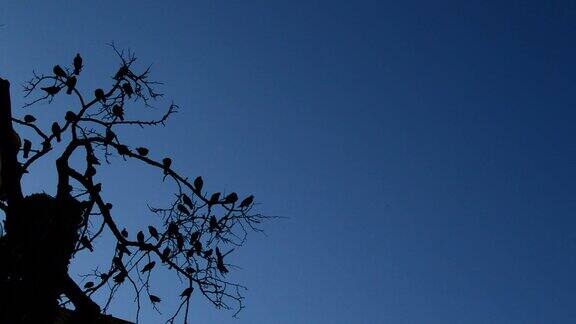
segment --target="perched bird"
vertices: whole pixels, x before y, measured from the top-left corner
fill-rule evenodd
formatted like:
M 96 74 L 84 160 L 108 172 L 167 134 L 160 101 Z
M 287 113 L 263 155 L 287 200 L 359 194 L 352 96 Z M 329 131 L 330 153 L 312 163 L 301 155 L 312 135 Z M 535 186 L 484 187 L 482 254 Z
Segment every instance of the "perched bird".
M 177 233 L 176 238 L 177 246 L 179 251 L 182 251 L 184 247 L 184 240 L 183 236 L 179 233 Z
M 167 233 L 169 236 L 173 236 L 177 234 L 178 232 L 178 225 L 175 223 L 174 222 L 170 222 L 168 226 Z
M 53 96 L 57 94 L 61 89 L 60 87 L 56 86 L 51 86 L 47 87 L 42 87 L 41 89 L 45 91 L 48 95 Z
M 23 158 L 27 159 L 29 156 L 29 155 L 31 148 L 32 144 L 30 140 L 26 139 L 24 139 L 23 146 Z
M 160 298 L 157 296 L 153 295 L 149 295 L 149 298 L 150 300 L 153 304 L 161 302 L 161 298 Z
M 105 94 L 103 90 L 104 89 L 99 88 L 95 90 L 94 93 L 96 99 L 102 102 L 105 102 L 106 98 L 105 99 Z
M 154 262 L 156 261 L 151 261 L 142 268 L 141 273 L 148 272 L 146 271 L 151 271 L 154 267 L 156 263 Z
M 105 135 L 105 139 L 104 137 L 105 142 L 111 142 L 116 138 L 116 134 L 109 128 L 106 128 Z
M 219 202 L 220 194 L 220 192 L 215 192 L 217 193 L 212 194 L 208 202 L 209 205 L 213 205 Z
M 208 258 L 211 257 L 212 253 L 213 255 L 213 249 L 212 249 L 205 251 L 203 254 L 204 258 Z
M 180 297 L 190 297 L 190 295 L 191 295 L 193 291 L 193 287 L 189 287 L 182 291 L 182 294 L 181 292 Z
M 77 83 L 77 78 L 73 75 L 69 77 L 68 77 L 66 81 L 67 91 L 65 92 L 69 95 L 72 94 L 73 90 L 74 90 Z
M 67 111 L 65 115 L 65 120 L 69 122 L 73 122 L 76 121 L 77 117 L 77 116 L 74 112 L 70 111 Z
M 93 252 L 93 247 L 90 241 L 87 236 L 82 236 L 82 237 L 80 241 L 82 245 L 82 246 L 86 248 L 92 252 Z
M 94 287 L 94 282 L 90 281 L 89 281 L 84 284 L 84 288 L 87 289 Z
M 148 226 L 148 228 L 150 235 L 156 239 L 157 240 L 159 240 L 159 234 L 156 228 L 152 226 Z
M 190 216 L 190 213 L 186 207 L 182 204 L 178 204 L 177 207 L 177 209 L 179 212 L 188 216 Z
M 127 155 L 131 153 L 128 147 L 129 146 L 123 145 L 118 145 L 117 148 L 118 153 L 121 155 Z
M 220 251 L 218 247 L 216 247 L 217 266 L 217 269 L 223 274 L 228 273 L 228 269 L 225 267 L 223 259 L 223 256 Z
M 209 223 L 209 232 L 213 232 L 219 229 L 218 222 L 215 216 L 213 214 L 210 218 Z
M 163 260 L 167 260 L 169 258 L 171 251 L 169 247 L 167 247 L 163 250 L 162 255 L 161 255 Z
M 137 240 L 140 245 L 143 245 L 144 243 L 145 238 L 143 232 L 141 231 L 140 230 L 137 234 Z
M 183 193 L 181 197 L 182 198 L 182 202 L 187 206 L 192 209 L 193 209 L 193 205 L 192 201 L 187 195 Z
M 67 73 L 58 65 L 55 65 L 53 68 L 53 70 L 54 74 L 58 77 L 65 78 L 67 77 Z
M 36 120 L 37 119 L 33 116 L 28 114 L 24 116 L 24 121 L 27 123 L 34 123 Z
M 120 80 L 124 78 L 129 72 L 129 68 L 125 65 L 121 66 L 115 75 L 114 78 L 116 80 Z
M 240 203 L 239 207 L 241 208 L 245 208 L 251 205 L 254 199 L 254 197 L 255 196 L 251 195 L 247 197 Z
M 122 236 L 126 238 L 128 237 L 128 232 L 125 227 L 121 232 Z
M 61 142 L 61 129 L 58 123 L 56 122 L 55 121 L 52 125 L 51 129 L 53 134 L 55 137 L 57 141 L 57 142 Z
M 82 58 L 78 52 L 73 61 L 74 69 L 74 73 L 75 75 L 79 75 L 83 67 L 82 61 L 83 62 Z
M 124 282 L 124 281 L 127 276 L 127 274 L 125 270 L 123 270 L 115 276 L 114 275 L 113 279 L 116 283 L 120 283 Z
M 167 175 L 170 167 L 172 163 L 172 160 L 169 158 L 165 158 L 162 160 L 162 164 L 164 169 L 164 175 Z
M 202 250 L 202 244 L 199 240 L 195 241 L 193 245 L 194 249 L 197 254 L 200 254 Z
M 130 83 L 126 82 L 127 83 L 122 84 L 122 88 L 123 90 L 130 99 L 133 93 L 134 93 L 133 90 L 132 85 L 131 87 Z
M 113 204 L 111 203 L 106 203 L 105 205 L 108 210 L 111 210 L 113 208 Z
M 191 235 L 190 241 L 192 245 L 193 244 L 198 240 L 200 236 L 200 232 L 198 231 L 194 232 Z
M 235 203 L 238 199 L 238 195 L 234 192 L 232 192 L 224 198 L 224 203 L 227 204 L 231 204 Z
M 147 148 L 143 147 L 139 147 L 137 148 L 136 149 L 137 153 L 142 156 L 144 157 L 148 155 L 149 151 Z
M 124 121 L 124 111 L 122 106 L 118 105 L 114 105 L 112 109 L 112 112 L 114 116 L 119 118 L 122 121 Z
M 197 193 L 201 193 L 201 192 L 203 185 L 203 180 L 201 176 L 198 176 L 194 181 L 194 188 L 196 189 Z

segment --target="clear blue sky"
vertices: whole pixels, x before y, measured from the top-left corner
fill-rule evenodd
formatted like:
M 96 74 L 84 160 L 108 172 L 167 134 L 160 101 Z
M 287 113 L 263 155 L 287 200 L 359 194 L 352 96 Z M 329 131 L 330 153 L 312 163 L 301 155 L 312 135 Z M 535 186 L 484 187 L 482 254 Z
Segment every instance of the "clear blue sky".
M 6 1 L 0 13 L 0 75 L 12 81 L 15 107 L 24 103 L 18 86 L 31 76 L 32 70 L 49 73 L 54 63 L 67 64 L 77 51 L 84 55 L 87 73 L 93 75 L 78 86 L 90 92 L 116 71 L 115 57 L 106 44 L 110 42 L 137 52 L 141 64 L 153 63 L 155 77 L 165 82 L 164 93 L 183 108 L 166 129 L 153 130 L 155 140 L 145 139 L 142 132 L 125 133 L 124 137 L 146 142 L 156 153 L 173 155 L 175 168 L 193 177 L 201 174 L 212 189 L 254 193 L 261 212 L 290 218 L 266 225 L 268 236 L 254 235 L 232 261 L 243 268 L 230 275 L 248 286 L 247 307 L 236 320 L 231 312 L 217 311 L 197 298 L 192 313 L 195 323 L 506 323 L 576 323 L 576 187 L 576 98 L 576 1 L 77 1 L 52 1 Z M 122 193 L 126 199 L 112 201 L 124 224 L 143 227 L 153 218 L 145 213 L 145 200 L 159 201 L 171 192 L 161 188 L 158 176 L 134 165 L 130 174 L 120 176 L 118 163 L 103 194 L 109 197 Z M 55 180 L 47 165 L 38 167 L 26 180 L 27 192 L 41 190 Z M 170 298 L 172 279 L 160 277 L 156 291 L 164 300 L 161 310 L 167 314 L 178 298 Z M 56 105 L 35 107 L 35 114 L 51 121 L 68 109 Z M 134 314 L 130 297 L 118 299 L 112 313 L 130 319 Z M 96 254 L 79 256 L 77 269 L 99 258 Z M 157 314 L 147 311 L 143 323 L 160 323 Z

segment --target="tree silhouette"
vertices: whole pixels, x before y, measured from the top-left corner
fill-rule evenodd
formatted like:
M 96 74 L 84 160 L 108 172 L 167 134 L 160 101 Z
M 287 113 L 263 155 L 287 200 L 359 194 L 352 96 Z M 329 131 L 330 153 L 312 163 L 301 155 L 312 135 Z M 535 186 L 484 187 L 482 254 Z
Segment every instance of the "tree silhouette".
M 140 120 L 132 106 L 139 105 L 150 107 L 153 101 L 163 96 L 154 89 L 161 83 L 150 80 L 150 67 L 138 72 L 134 65 L 136 58 L 131 51 L 120 51 L 112 44 L 120 62 L 107 89 L 99 88 L 88 94 L 82 93 L 77 87 L 85 76 L 83 71 L 84 63 L 80 53 L 73 58 L 70 65 L 55 65 L 50 74 L 35 74 L 24 86 L 27 108 L 39 102 L 51 103 L 61 96 L 73 97 L 77 108 L 66 112 L 63 120 L 52 123 L 49 130 L 43 129 L 32 113 L 18 118 L 12 116 L 8 81 L 0 79 L 0 207 L 6 216 L 0 240 L 0 323 L 53 323 L 64 307 L 73 306 L 71 322 L 88 323 L 103 318 L 120 287 L 127 285 L 135 295 L 136 322 L 144 303 L 156 309 L 163 298 L 179 298 L 180 304 L 166 317 L 169 324 L 181 318 L 187 324 L 191 296 L 201 294 L 218 308 L 241 310 L 243 306 L 242 285 L 227 280 L 226 275 L 231 268 L 228 255 L 244 244 L 248 231 L 262 231 L 258 226 L 269 217 L 253 211 L 253 195 L 240 199 L 237 193 L 225 194 L 206 192 L 202 176 L 194 177 L 193 181 L 173 169 L 171 157 L 153 157 L 152 150 L 142 146 L 126 144 L 117 132 L 129 127 L 163 126 L 179 107 L 172 103 L 157 120 Z M 163 207 L 149 207 L 150 212 L 160 216 L 163 226 L 148 226 L 142 229 L 120 229 L 110 203 L 105 201 L 106 179 L 99 179 L 98 170 L 111 164 L 113 156 L 155 167 L 164 181 L 173 183 L 175 194 Z M 85 275 L 82 288 L 68 276 L 68 265 L 78 251 L 92 252 L 95 248 L 94 242 L 102 237 L 109 232 L 115 241 L 115 248 L 110 253 L 110 261 Z M 51 157 L 50 152 L 57 152 L 55 163 L 58 179 L 55 197 L 42 193 L 25 196 L 22 192 L 21 179 L 38 160 Z M 159 296 L 154 293 L 152 274 L 161 267 L 174 272 L 186 287 L 172 296 Z M 21 140 L 12 125 L 29 129 L 37 137 Z M 98 305 L 90 299 L 95 292 L 107 291 L 105 304 Z

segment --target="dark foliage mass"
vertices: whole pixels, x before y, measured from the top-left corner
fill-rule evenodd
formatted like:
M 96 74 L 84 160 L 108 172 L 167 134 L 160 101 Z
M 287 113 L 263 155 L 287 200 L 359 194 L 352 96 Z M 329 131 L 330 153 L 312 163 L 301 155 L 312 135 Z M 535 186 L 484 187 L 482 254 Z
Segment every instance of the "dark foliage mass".
M 136 321 L 144 304 L 159 310 L 163 298 L 177 298 L 181 303 L 167 315 L 166 322 L 187 321 L 191 297 L 201 294 L 218 308 L 241 310 L 243 285 L 227 280 L 227 273 L 233 268 L 229 262 L 233 251 L 244 244 L 248 231 L 261 231 L 258 226 L 268 217 L 253 211 L 254 197 L 250 195 L 242 197 L 235 193 L 206 192 L 201 176 L 186 177 L 174 170 L 172 157 L 155 156 L 153 148 L 147 148 L 136 143 L 126 143 L 120 135 L 124 128 L 162 126 L 180 108 L 172 103 L 157 120 L 140 120 L 136 106 L 150 107 L 153 101 L 163 96 L 154 89 L 161 83 L 150 80 L 150 67 L 138 72 L 135 67 L 136 57 L 130 52 L 119 51 L 112 46 L 121 64 L 112 74 L 108 86 L 83 93 L 77 87 L 86 76 L 84 72 L 84 60 L 80 54 L 74 56 L 69 65 L 55 65 L 49 74 L 36 74 L 24 87 L 27 113 L 20 118 L 10 117 L 14 126 L 29 128 L 37 137 L 20 140 L 16 133 L 7 130 L 2 132 L 2 157 L 1 208 L 6 214 L 4 236 L 0 238 L 0 304 L 0 322 L 23 323 L 50 323 L 60 307 L 73 305 L 79 321 L 94 318 L 107 311 L 119 289 L 124 286 L 130 287 L 135 297 Z M 103 198 L 106 188 L 106 179 L 99 179 L 98 170 L 112 163 L 112 155 L 157 169 L 160 178 L 174 185 L 174 194 L 163 207 L 149 207 L 150 212 L 160 217 L 162 226 L 150 225 L 142 229 L 121 228 L 110 202 Z M 57 152 L 56 165 L 58 184 L 56 198 L 41 193 L 23 197 L 19 179 L 40 159 L 51 156 L 48 152 Z M 88 254 L 96 248 L 95 241 L 110 233 L 116 243 L 109 262 L 86 274 L 81 289 L 68 275 L 68 265 L 76 253 L 85 250 Z M 52 123 L 49 129 L 43 129 L 29 108 L 37 102 L 51 103 L 59 96 L 71 96 L 78 105 L 64 114 L 63 119 Z M 154 293 L 154 274 L 160 268 L 174 273 L 186 286 L 172 296 L 160 296 Z M 98 291 L 107 291 L 108 299 L 99 306 L 89 298 Z M 19 155 L 10 159 L 11 151 Z M 120 202 L 123 197 L 112 197 Z

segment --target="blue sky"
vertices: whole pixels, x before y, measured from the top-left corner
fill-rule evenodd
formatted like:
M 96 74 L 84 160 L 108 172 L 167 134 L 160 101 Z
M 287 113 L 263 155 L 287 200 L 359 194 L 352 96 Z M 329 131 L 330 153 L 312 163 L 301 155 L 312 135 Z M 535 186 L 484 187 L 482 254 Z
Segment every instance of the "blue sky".
M 576 323 L 575 291 L 576 253 L 575 209 L 576 147 L 574 140 L 575 111 L 576 1 L 169 1 L 57 1 L 7 1 L 0 12 L 0 75 L 11 80 L 15 108 L 24 103 L 19 86 L 32 75 L 32 70 L 50 72 L 54 64 L 67 64 L 78 51 L 85 57 L 87 79 L 79 87 L 89 91 L 106 82 L 117 66 L 107 42 L 136 51 L 142 66 L 152 62 L 154 76 L 165 83 L 163 92 L 182 107 L 169 126 L 146 133 L 136 130 L 122 135 L 129 140 L 144 141 L 155 153 L 173 155 L 175 168 L 192 177 L 202 175 L 210 189 L 253 193 L 263 213 L 288 217 L 265 225 L 267 236 L 253 235 L 243 250 L 235 253 L 233 262 L 242 267 L 230 276 L 248 286 L 247 307 L 236 320 L 230 312 L 216 310 L 197 298 L 190 318 L 199 323 Z M 122 164 L 116 164 L 101 176 L 110 178 L 103 195 L 124 197 L 112 203 L 126 226 L 144 227 L 153 217 L 146 214 L 145 201 L 157 202 L 170 195 L 153 172 L 132 163 L 125 174 Z M 27 192 L 50 190 L 54 180 L 51 164 L 39 165 L 25 181 Z M 160 309 L 167 314 L 178 298 L 171 298 L 173 278 L 158 277 L 158 294 L 165 299 Z M 69 110 L 56 104 L 35 106 L 34 114 L 51 122 Z M 134 315 L 130 297 L 119 298 L 112 312 L 129 320 Z M 78 256 L 77 270 L 99 260 L 100 254 Z M 161 317 L 147 309 L 143 323 L 158 323 Z

